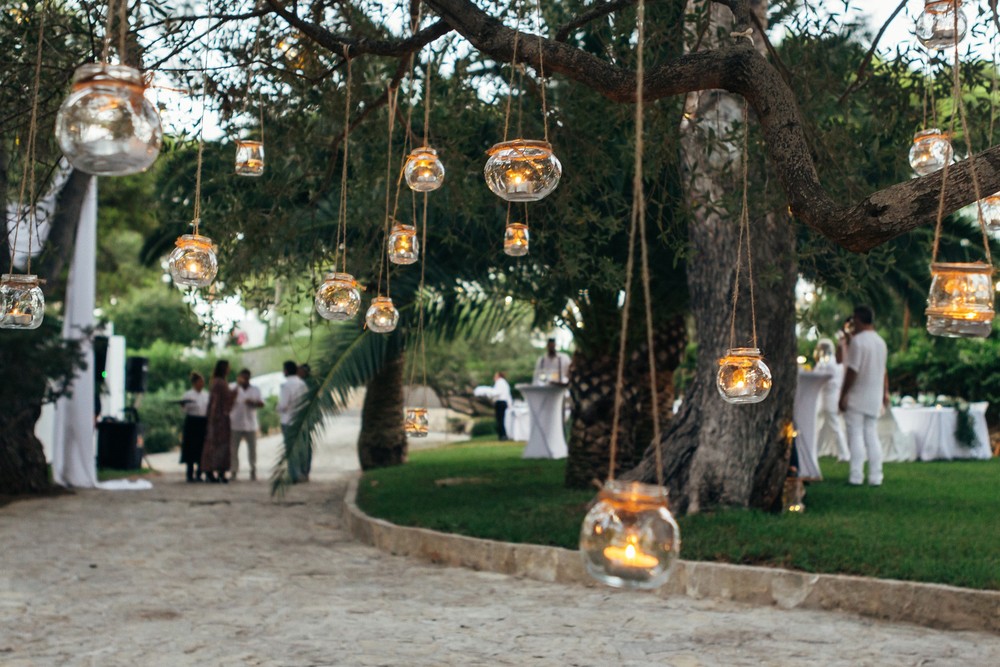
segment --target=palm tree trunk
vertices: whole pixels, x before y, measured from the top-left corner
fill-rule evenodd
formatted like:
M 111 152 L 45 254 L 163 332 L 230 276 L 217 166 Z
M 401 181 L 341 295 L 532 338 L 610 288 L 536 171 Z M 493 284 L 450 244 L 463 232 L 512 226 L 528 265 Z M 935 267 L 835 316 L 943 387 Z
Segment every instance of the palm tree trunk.
M 407 457 L 407 440 L 404 432 L 403 377 L 405 356 L 401 353 L 390 352 L 381 368 L 367 383 L 361 418 L 361 432 L 357 443 L 359 460 L 362 470 L 405 464 Z

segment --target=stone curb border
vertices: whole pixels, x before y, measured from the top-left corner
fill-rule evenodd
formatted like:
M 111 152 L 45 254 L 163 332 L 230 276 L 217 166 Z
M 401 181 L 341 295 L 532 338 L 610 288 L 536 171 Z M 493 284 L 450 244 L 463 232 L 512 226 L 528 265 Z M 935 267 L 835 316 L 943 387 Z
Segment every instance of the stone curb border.
M 943 585 L 842 575 L 813 574 L 774 568 L 679 560 L 669 583 L 658 592 L 662 596 L 677 595 L 728 600 L 755 605 L 848 612 L 893 622 L 907 622 L 940 629 L 1000 633 L 1000 592 L 975 590 Z M 586 572 L 578 552 L 562 548 L 501 542 L 397 525 L 366 515 L 355 505 L 360 476 L 353 476 L 344 498 L 344 521 L 349 532 L 359 541 L 395 555 L 414 557 L 435 563 L 565 584 L 596 585 Z

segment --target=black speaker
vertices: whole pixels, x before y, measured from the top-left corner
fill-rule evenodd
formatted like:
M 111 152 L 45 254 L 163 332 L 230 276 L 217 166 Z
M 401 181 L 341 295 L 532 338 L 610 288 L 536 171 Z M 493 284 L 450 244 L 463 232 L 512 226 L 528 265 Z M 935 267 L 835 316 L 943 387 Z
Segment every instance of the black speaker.
M 147 378 L 149 359 L 144 357 L 128 357 L 126 361 L 126 377 L 125 388 L 127 392 L 138 393 L 145 393 L 147 384 Z
M 134 422 L 121 422 L 114 420 L 108 419 L 98 423 L 97 428 L 98 433 L 97 446 L 97 467 L 104 469 L 137 470 L 141 467 L 143 449 L 138 445 L 141 431 L 141 425 Z

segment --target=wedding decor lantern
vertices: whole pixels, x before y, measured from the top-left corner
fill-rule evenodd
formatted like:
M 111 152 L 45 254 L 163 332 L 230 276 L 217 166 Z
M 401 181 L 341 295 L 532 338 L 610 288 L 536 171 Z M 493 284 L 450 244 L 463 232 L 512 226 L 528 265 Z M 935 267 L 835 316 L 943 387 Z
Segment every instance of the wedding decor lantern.
M 588 573 L 602 583 L 619 588 L 650 589 L 659 587 L 669 579 L 680 550 L 680 530 L 667 506 L 665 489 L 655 485 L 609 480 L 599 493 L 596 503 L 585 517 L 580 534 L 580 550 Z
M 155 108 L 144 96 L 145 86 L 139 70 L 128 66 L 99 63 L 81 65 L 74 73 L 72 91 L 59 108 L 55 123 L 55 134 L 60 147 L 68 161 L 79 170 L 96 175 L 115 176 L 139 173 L 151 166 L 158 156 L 162 142 L 162 130 L 159 116 Z
M 255 177 L 261 176 L 264 172 L 264 145 L 262 141 L 250 140 L 236 140 L 236 147 L 235 170 L 237 175 Z
M 805 509 L 804 501 L 805 489 L 802 478 L 796 477 L 787 477 L 783 485 L 782 502 L 782 508 L 784 512 L 791 513 L 803 513 Z
M 366 324 L 369 330 L 376 333 L 387 333 L 391 332 L 396 328 L 399 318 L 399 312 L 395 307 L 390 297 L 377 296 L 373 298 L 365 318 Z
M 45 303 L 39 280 L 36 275 L 20 274 L 3 274 L 0 278 L 0 328 L 7 329 L 36 329 L 41 325 L 44 315 Z
M 762 402 L 771 390 L 771 373 L 764 361 L 760 350 L 756 348 L 730 348 L 718 362 L 720 367 L 717 376 L 717 387 L 720 394 L 726 402 L 734 404 L 748 404 Z
M 397 223 L 392 228 L 389 238 L 388 245 L 389 260 L 394 264 L 407 265 L 417 262 L 419 258 L 419 243 L 415 226 Z
M 529 248 L 529 230 L 526 224 L 516 222 L 506 224 L 504 239 L 504 253 L 510 256 L 523 256 L 528 254 Z
M 923 46 L 930 49 L 944 49 L 956 44 L 964 39 L 967 29 L 967 19 L 961 8 L 962 0 L 925 0 L 924 9 L 918 17 L 915 24 L 915 35 Z
M 426 408 L 406 408 L 404 424 L 404 433 L 410 437 L 427 437 L 429 429 L 428 412 Z
M 927 331 L 932 335 L 950 337 L 988 337 L 992 330 L 992 321 L 994 317 L 994 287 L 992 279 L 993 270 L 991 265 L 979 262 L 973 263 L 935 263 L 931 264 L 932 282 L 928 298 L 928 306 L 925 312 L 927 319 Z
M 982 213 L 983 219 L 988 229 L 995 231 L 1000 230 L 1000 193 L 996 193 L 983 199 L 980 205 Z
M 557 187 L 562 173 L 561 163 L 553 153 L 551 145 L 545 141 L 517 139 L 495 144 L 488 152 L 489 158 L 484 169 L 485 180 L 492 192 L 504 200 L 512 202 L 530 202 L 542 200 Z
M 342 321 L 352 318 L 358 313 L 361 301 L 360 290 L 354 276 L 348 273 L 332 272 L 327 275 L 323 283 L 318 289 L 315 296 L 315 307 L 320 316 L 327 320 Z
M 214 279 L 218 270 L 218 261 L 212 241 L 209 237 L 199 235 L 195 233 L 182 235 L 175 241 L 175 247 L 168 258 L 168 268 L 173 282 L 180 287 L 207 287 Z
M 918 176 L 925 176 L 940 170 L 947 164 L 951 162 L 953 157 L 953 150 L 949 137 L 936 128 L 931 128 L 915 132 L 912 146 L 909 152 L 909 163 Z
M 408 155 L 404 169 L 404 176 L 407 184 L 411 190 L 418 192 L 428 192 L 436 190 L 443 184 L 445 175 L 445 168 L 438 156 L 436 150 L 426 146 L 415 149 Z

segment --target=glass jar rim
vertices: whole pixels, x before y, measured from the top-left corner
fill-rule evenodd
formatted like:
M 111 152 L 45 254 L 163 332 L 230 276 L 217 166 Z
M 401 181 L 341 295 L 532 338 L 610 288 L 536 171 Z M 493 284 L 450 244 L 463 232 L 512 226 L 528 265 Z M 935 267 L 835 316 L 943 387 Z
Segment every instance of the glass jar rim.
M 942 132 L 939 128 L 930 128 L 922 130 L 915 133 L 913 138 L 914 144 L 924 140 L 938 138 L 948 140 L 949 138 L 946 133 Z
M 754 357 L 761 358 L 762 354 L 760 349 L 751 347 L 736 347 L 732 348 L 729 348 L 723 358 L 732 356 L 741 357 Z
M 348 283 L 353 287 L 358 287 L 356 278 L 352 274 L 344 272 L 328 272 L 325 277 L 324 282 L 337 282 Z
M 437 157 L 437 150 L 428 146 L 422 146 L 412 150 L 407 157 L 414 158 L 424 154 L 428 154 Z
M 96 63 L 88 63 L 78 67 L 75 71 L 72 80 L 74 89 L 101 83 L 118 83 L 145 91 L 145 85 L 141 72 L 136 68 L 122 64 Z
M 939 272 L 944 273 L 959 273 L 978 274 L 992 276 L 994 271 L 993 266 L 984 262 L 959 262 L 955 263 L 932 263 L 930 267 L 932 275 Z
M 416 226 L 397 222 L 392 226 L 391 233 L 400 233 L 404 232 L 416 234 Z
M 425 414 L 428 412 L 428 408 L 423 408 L 417 407 L 419 408 L 406 408 L 405 411 L 409 416 L 411 414 L 415 416 Z
M 384 304 L 393 305 L 391 297 L 385 296 L 377 296 L 372 298 L 371 305 Z
M 43 281 L 39 280 L 38 276 L 34 274 L 15 274 L 8 273 L 0 275 L 0 284 L 14 284 L 20 287 L 38 287 Z
M 524 223 L 518 222 L 514 222 L 506 224 L 506 229 L 513 229 L 517 230 L 521 229 L 528 230 L 528 225 Z
M 180 236 L 176 239 L 175 244 L 178 247 L 205 247 L 213 249 L 213 243 L 210 237 L 194 234 L 185 234 Z
M 962 4 L 962 0 L 925 0 L 925 10 L 931 13 L 938 14 L 947 12 L 949 8 L 941 8 L 940 5 L 947 5 L 952 6 L 956 9 L 960 8 Z
M 247 146 L 257 146 L 262 147 L 264 142 L 260 140 L 250 139 L 243 139 L 239 138 L 235 140 L 238 146 L 244 147 Z
M 535 158 L 540 157 L 549 157 L 553 155 L 552 146 L 549 142 L 542 140 L 515 139 L 494 144 L 486 153 L 491 156 L 505 150 L 512 150 L 535 149 L 543 152 L 544 156 L 534 156 Z
M 634 481 L 629 481 L 614 479 L 607 480 L 599 493 L 599 498 L 613 498 L 629 500 L 636 502 L 661 504 L 666 505 L 668 501 L 668 491 L 666 487 Z

